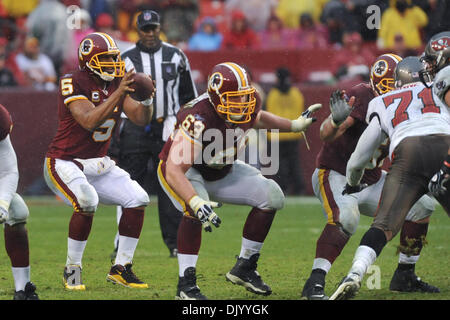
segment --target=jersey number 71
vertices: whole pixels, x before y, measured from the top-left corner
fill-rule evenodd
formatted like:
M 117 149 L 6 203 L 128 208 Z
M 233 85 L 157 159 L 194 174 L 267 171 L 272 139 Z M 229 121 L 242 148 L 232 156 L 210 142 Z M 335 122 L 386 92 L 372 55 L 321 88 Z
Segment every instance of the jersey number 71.
M 394 128 L 400 123 L 409 119 L 409 116 L 407 110 L 410 105 L 413 98 L 413 91 L 411 90 L 395 93 L 383 98 L 384 105 L 387 108 L 398 99 L 401 99 L 395 112 L 394 118 L 391 121 Z M 431 88 L 425 88 L 419 92 L 417 96 L 422 102 L 423 106 L 421 110 L 422 114 L 427 113 L 440 113 L 441 111 L 439 107 L 435 103 L 432 94 Z

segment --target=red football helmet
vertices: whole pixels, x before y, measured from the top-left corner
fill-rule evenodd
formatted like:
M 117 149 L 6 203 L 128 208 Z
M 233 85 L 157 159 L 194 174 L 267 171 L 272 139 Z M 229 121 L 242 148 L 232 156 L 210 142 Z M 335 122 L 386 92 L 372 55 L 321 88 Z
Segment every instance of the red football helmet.
M 402 59 L 400 56 L 390 53 L 381 55 L 376 59 L 371 68 L 370 75 L 370 83 L 373 91 L 378 95 L 386 93 L 395 89 L 394 82 L 394 72 L 397 65 Z
M 121 59 L 119 50 L 114 40 L 107 33 L 96 32 L 88 35 L 80 42 L 79 49 L 79 65 L 82 70 L 88 69 L 105 81 L 111 81 L 117 77 L 123 77 L 125 72 L 125 64 Z M 108 56 L 112 57 L 112 60 L 104 61 L 103 56 Z
M 256 106 L 255 88 L 251 86 L 250 79 L 245 69 L 235 63 L 229 62 L 224 62 L 214 66 L 208 79 L 208 86 L 207 90 L 210 102 L 213 104 L 218 113 L 226 116 L 226 120 L 230 122 L 239 124 L 249 122 Z

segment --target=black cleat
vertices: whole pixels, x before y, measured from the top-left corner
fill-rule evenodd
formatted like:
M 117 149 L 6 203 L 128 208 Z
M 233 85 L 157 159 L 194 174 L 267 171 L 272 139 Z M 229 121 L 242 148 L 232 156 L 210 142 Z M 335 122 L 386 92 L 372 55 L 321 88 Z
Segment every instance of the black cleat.
M 412 292 L 435 293 L 440 293 L 440 289 L 423 281 L 415 274 L 413 270 L 401 270 L 397 269 L 394 274 L 391 280 L 389 289 L 392 291 L 403 292 Z
M 39 300 L 39 298 L 35 291 L 36 290 L 36 286 L 32 282 L 28 282 L 25 286 L 24 290 L 16 291 L 14 295 L 14 300 Z
M 176 258 L 178 253 L 178 252 L 177 248 L 174 248 L 169 250 L 170 252 L 170 253 L 169 257 L 172 258 Z
M 197 277 L 196 276 L 196 269 L 193 267 L 188 267 L 184 272 L 184 276 L 179 278 L 177 289 L 177 293 L 175 299 L 178 300 L 208 300 L 206 296 L 205 296 L 200 292 L 200 288 L 197 286 L 196 281 Z
M 309 278 L 306 282 L 303 289 L 301 297 L 302 299 L 313 300 L 327 300 L 330 298 L 329 297 L 325 295 L 324 289 L 325 283 L 320 283 L 316 281 L 315 281 L 311 278 Z
M 241 258 L 237 257 L 237 261 L 235 265 L 226 275 L 226 279 L 234 284 L 237 284 L 245 287 L 249 291 L 253 293 L 267 296 L 271 294 L 272 292 L 271 288 L 262 280 L 257 270 L 257 262 L 259 258 L 260 254 L 254 254 L 248 259 Z

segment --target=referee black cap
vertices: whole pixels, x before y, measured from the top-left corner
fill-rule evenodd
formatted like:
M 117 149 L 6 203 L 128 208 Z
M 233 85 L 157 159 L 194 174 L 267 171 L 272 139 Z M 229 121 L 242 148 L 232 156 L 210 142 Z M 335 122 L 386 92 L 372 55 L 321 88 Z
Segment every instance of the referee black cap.
M 141 12 L 137 18 L 137 27 L 140 29 L 150 25 L 160 25 L 160 17 L 158 13 L 152 10 L 145 10 Z

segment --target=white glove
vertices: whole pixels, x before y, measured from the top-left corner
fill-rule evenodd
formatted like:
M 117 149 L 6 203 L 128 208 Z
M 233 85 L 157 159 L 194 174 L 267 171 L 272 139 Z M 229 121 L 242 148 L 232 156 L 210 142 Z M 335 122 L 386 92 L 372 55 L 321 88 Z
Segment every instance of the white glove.
M 143 105 L 147 107 L 148 107 L 153 104 L 153 97 L 149 98 L 140 102 Z
M 0 224 L 4 223 L 9 217 L 8 211 L 5 208 L 0 206 Z
M 213 210 L 212 208 L 216 208 L 221 206 L 221 204 L 216 202 L 203 200 L 203 199 L 196 195 L 196 196 L 192 197 L 190 201 L 189 200 L 189 205 L 194 212 L 195 216 L 199 219 L 202 224 L 205 231 L 210 232 L 212 231 L 211 224 L 212 224 L 216 227 L 220 227 L 221 220 Z
M 316 118 L 312 118 L 311 115 L 322 107 L 322 104 L 314 104 L 310 106 L 309 106 L 307 110 L 303 112 L 301 116 L 295 120 L 291 120 L 291 130 L 292 132 L 296 132 L 305 131 L 315 120 L 316 122 Z

